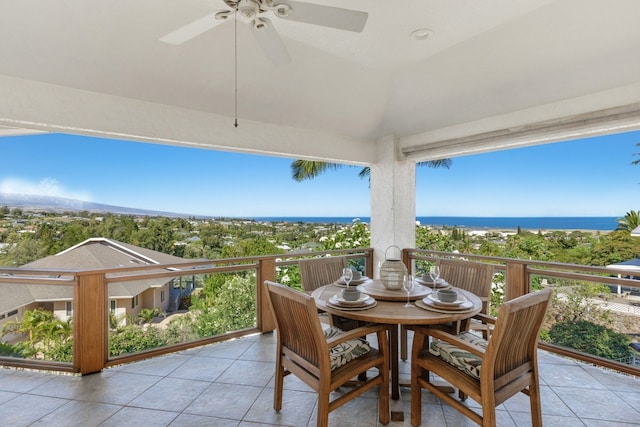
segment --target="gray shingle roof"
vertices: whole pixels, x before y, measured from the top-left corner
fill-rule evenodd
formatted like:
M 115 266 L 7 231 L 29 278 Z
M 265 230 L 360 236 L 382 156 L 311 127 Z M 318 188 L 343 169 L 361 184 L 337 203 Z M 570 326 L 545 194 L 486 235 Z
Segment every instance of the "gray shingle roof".
M 146 265 L 183 263 L 191 261 L 182 258 L 104 238 L 92 238 L 57 254 L 40 259 L 19 267 L 32 269 L 45 268 L 52 268 L 66 270 L 84 270 Z M 15 283 L 0 283 L 0 313 L 4 313 L 34 302 L 71 300 L 73 296 L 73 290 L 71 286 L 34 285 Z M 161 278 L 109 284 L 109 297 L 114 298 L 131 298 L 149 288 L 162 286 L 169 280 Z

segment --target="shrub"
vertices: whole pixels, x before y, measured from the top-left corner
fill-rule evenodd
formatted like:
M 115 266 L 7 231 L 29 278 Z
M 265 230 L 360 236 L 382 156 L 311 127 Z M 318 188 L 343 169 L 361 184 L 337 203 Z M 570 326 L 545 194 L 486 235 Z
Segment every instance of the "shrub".
M 630 341 L 628 337 L 623 334 L 618 333 L 604 326 L 582 320 L 575 321 L 565 321 L 554 324 L 549 331 L 549 337 L 552 343 L 562 346 L 568 347 L 582 352 L 612 360 L 617 360 L 631 356 L 631 351 L 628 345 Z
M 159 329 L 152 327 L 144 329 L 136 325 L 128 325 L 118 329 L 110 335 L 109 346 L 110 355 L 114 356 L 142 351 L 148 349 L 166 345 L 166 341 Z

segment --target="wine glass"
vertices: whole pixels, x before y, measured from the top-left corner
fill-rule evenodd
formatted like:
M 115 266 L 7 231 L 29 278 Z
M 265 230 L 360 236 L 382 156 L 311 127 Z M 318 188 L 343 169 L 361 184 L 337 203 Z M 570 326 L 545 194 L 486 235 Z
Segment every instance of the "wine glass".
M 430 267 L 429 271 L 429 275 L 433 282 L 433 291 L 436 292 L 436 283 L 440 276 L 440 270 L 438 265 L 435 265 Z
M 415 305 L 410 302 L 410 295 L 412 290 L 414 286 L 414 279 L 412 275 L 404 275 L 403 282 L 403 287 L 406 292 L 407 292 L 407 303 L 403 306 L 406 307 L 415 307 L 413 306 Z
M 343 271 L 342 277 L 345 283 L 347 288 L 349 288 L 349 285 L 353 277 L 353 273 L 351 269 L 352 268 L 344 268 Z

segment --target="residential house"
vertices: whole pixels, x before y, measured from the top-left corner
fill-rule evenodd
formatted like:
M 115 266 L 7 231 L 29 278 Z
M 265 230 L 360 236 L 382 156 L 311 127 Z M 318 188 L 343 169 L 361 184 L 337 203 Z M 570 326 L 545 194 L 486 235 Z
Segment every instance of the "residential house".
M 39 269 L 85 270 L 115 268 L 130 266 L 182 263 L 189 260 L 105 238 L 90 238 L 57 254 L 24 265 L 19 268 Z M 183 284 L 178 282 L 174 287 L 174 279 L 160 278 L 109 284 L 109 298 L 110 310 L 118 319 L 127 315 L 134 319 L 143 308 L 157 308 L 165 312 L 177 309 L 177 301 L 185 291 Z M 73 289 L 69 286 L 57 286 L 15 283 L 0 286 L 0 327 L 5 321 L 20 319 L 25 311 L 41 307 L 53 311 L 59 319 L 66 320 L 73 317 Z M 191 292 L 191 288 L 187 287 L 186 291 Z

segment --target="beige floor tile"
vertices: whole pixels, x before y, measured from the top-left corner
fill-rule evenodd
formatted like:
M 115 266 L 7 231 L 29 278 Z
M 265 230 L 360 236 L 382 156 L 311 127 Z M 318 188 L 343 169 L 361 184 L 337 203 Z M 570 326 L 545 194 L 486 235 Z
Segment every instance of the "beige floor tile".
M 90 425 L 115 426 L 210 426 L 233 427 L 289 426 L 316 426 L 317 394 L 293 375 L 285 377 L 284 404 L 280 412 L 273 410 L 273 387 L 276 334 L 258 334 L 251 336 L 116 367 L 85 377 L 0 368 L 0 410 L 2 425 L 21 426 L 45 425 L 49 426 Z M 603 369 L 541 351 L 539 356 L 544 427 L 578 427 L 640 426 L 640 378 Z M 372 390 L 330 413 L 330 426 L 377 426 L 377 390 Z M 472 422 L 428 392 L 422 390 L 423 426 L 474 426 Z M 504 427 L 531 425 L 528 397 L 520 393 L 499 406 L 497 411 L 498 425 Z M 387 427 L 405 427 L 410 425 L 410 389 L 403 386 L 399 406 L 404 412 L 404 421 L 392 421 Z M 401 379 L 409 380 L 410 363 L 400 362 Z M 466 405 L 479 411 L 478 403 L 468 398 Z

